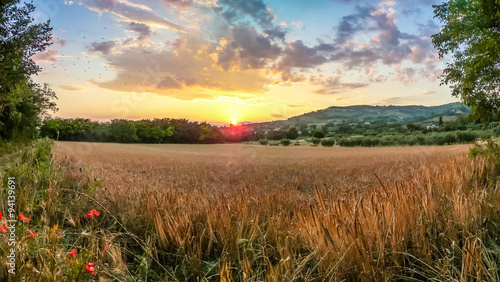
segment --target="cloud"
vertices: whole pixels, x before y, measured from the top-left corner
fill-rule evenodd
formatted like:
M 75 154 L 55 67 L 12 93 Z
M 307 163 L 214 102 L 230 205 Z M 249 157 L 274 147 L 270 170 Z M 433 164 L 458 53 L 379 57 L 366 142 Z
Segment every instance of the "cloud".
M 357 33 L 366 29 L 366 20 L 370 17 L 373 7 L 368 6 L 362 7 L 358 6 L 355 13 L 347 16 L 343 16 L 340 23 L 336 29 L 336 43 L 341 44 L 349 40 Z
M 56 40 L 54 43 L 59 45 L 63 47 L 66 45 L 67 41 L 66 39 L 59 39 L 61 40 Z
M 350 97 L 338 97 L 334 99 L 337 101 L 347 100 L 351 98 Z
M 53 49 L 50 49 L 52 50 L 41 52 L 39 52 L 32 56 L 32 60 L 36 62 L 47 62 L 51 63 L 56 61 L 56 59 L 55 59 L 59 54 L 59 52 Z
M 286 118 L 281 114 L 271 114 L 271 117 L 276 118 Z
M 293 21 L 292 20 L 291 25 L 297 27 L 298 29 L 302 29 L 306 27 L 304 26 L 303 22 L 299 21 Z
M 232 97 L 250 97 L 267 91 L 267 85 L 272 82 L 261 73 L 252 70 L 233 72 L 229 72 L 213 67 L 213 61 L 210 55 L 215 51 L 216 45 L 204 42 L 194 37 L 183 37 L 168 45 L 167 49 L 159 51 L 136 47 L 126 47 L 115 53 L 103 53 L 103 57 L 110 67 L 117 70 L 117 77 L 108 81 L 94 81 L 96 85 L 102 88 L 123 92 L 154 93 L 160 95 L 182 100 L 205 99 L 214 99 L 221 95 Z
M 432 91 L 424 90 L 422 94 L 423 96 L 438 93 L 436 91 Z
M 105 12 L 113 14 L 128 21 L 156 26 L 168 29 L 177 32 L 186 32 L 185 28 L 163 17 L 162 17 L 150 10 L 145 9 L 141 7 L 143 5 L 131 5 L 128 1 L 106 0 L 82 0 L 86 7 L 99 13 Z
M 224 70 L 234 70 L 257 69 L 266 67 L 272 61 L 281 53 L 281 48 L 276 44 L 271 41 L 271 38 L 259 35 L 254 27 L 246 26 L 233 26 L 230 38 L 224 38 L 220 41 L 216 52 L 211 55 L 217 66 Z
M 229 23 L 233 24 L 239 22 L 244 19 L 245 16 L 249 16 L 251 18 L 261 26 L 267 28 L 271 26 L 275 18 L 275 16 L 272 11 L 273 10 L 268 9 L 264 2 L 261 0 L 218 0 L 218 6 L 220 7 L 215 8 Z
M 62 85 L 64 86 L 59 86 L 60 89 L 70 91 L 80 91 L 84 89 L 80 87 L 71 86 L 67 85 L 66 86 Z
M 108 40 L 110 41 L 100 42 L 92 42 L 88 47 L 87 45 L 87 50 L 91 52 L 101 52 L 101 53 L 106 55 L 110 53 L 113 48 L 116 44 L 116 41 L 112 40 Z
M 329 56 L 329 61 L 340 62 L 344 68 L 350 70 L 358 68 L 374 67 L 380 64 L 391 66 L 399 65 L 408 60 L 414 63 L 413 74 L 409 75 L 409 69 L 397 71 L 393 80 L 408 84 L 416 81 L 414 74 L 418 73 L 423 77 L 431 77 L 435 72 L 439 59 L 429 36 L 419 36 L 402 32 L 398 29 L 396 18 L 396 11 L 393 7 L 392 1 L 384 1 L 377 8 L 371 5 L 357 6 L 352 14 L 344 16 L 335 28 L 336 33 L 335 44 L 336 51 Z M 374 82 L 381 82 L 386 80 L 388 76 L 369 72 L 367 81 Z M 421 34 L 428 29 L 436 28 L 432 20 L 418 26 Z M 364 42 L 358 42 L 364 36 L 370 38 Z
M 425 23 L 416 23 L 417 26 L 421 36 L 426 36 L 428 37 L 437 33 L 440 31 L 440 26 L 437 25 L 432 19 L 428 19 Z
M 273 39 L 274 40 L 279 39 L 283 42 L 285 41 L 285 37 L 287 33 L 287 30 L 284 29 L 280 26 L 276 26 L 278 27 L 272 27 L 274 28 L 264 30 L 265 34 L 267 34 L 269 38 Z
M 406 104 L 407 99 L 400 97 L 388 97 L 390 98 L 386 98 L 382 100 L 375 104 L 382 105 L 397 105 Z
M 174 7 L 183 9 L 191 7 L 193 5 L 193 1 L 189 0 L 163 0 L 164 3 L 168 6 L 174 6 Z
M 350 89 L 366 87 L 369 84 L 359 83 L 347 83 L 341 82 L 341 76 L 330 77 L 332 76 L 326 77 L 322 75 L 311 75 L 309 78 L 309 82 L 313 85 L 321 86 L 323 87 L 313 92 L 317 94 L 327 95 L 339 93 L 340 90 L 345 89 Z
M 287 105 L 287 107 L 294 108 L 304 107 L 301 105 Z
M 150 36 L 152 32 L 150 27 L 148 25 L 140 23 L 132 22 L 130 22 L 126 28 L 126 30 L 134 31 L 135 32 L 139 33 L 139 35 L 138 40 L 141 41 L 146 39 Z
M 327 53 L 334 51 L 335 47 L 331 44 L 321 43 L 313 47 L 308 47 L 304 45 L 303 41 L 297 39 L 293 42 L 289 42 L 284 50 L 280 59 L 273 67 L 273 72 L 281 74 L 281 78 L 283 82 L 291 81 L 292 82 L 303 81 L 305 77 L 292 73 L 292 68 L 313 68 L 323 64 L 329 61 L 327 57 Z
M 408 85 L 411 83 L 416 81 L 416 76 L 415 78 L 416 70 L 416 69 L 412 67 L 403 67 L 399 65 L 396 65 L 395 69 L 396 73 L 393 79 L 393 81 L 398 81 L 404 84 L 404 85 Z

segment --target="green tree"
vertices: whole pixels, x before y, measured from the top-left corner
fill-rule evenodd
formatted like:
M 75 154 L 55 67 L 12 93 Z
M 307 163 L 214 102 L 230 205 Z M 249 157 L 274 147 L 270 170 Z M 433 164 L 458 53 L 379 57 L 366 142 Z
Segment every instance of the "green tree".
M 452 55 L 452 59 L 447 65 L 441 78 L 441 84 L 449 85 L 452 91 L 452 95 L 460 98 L 465 105 L 471 107 L 474 117 L 483 119 L 487 117 L 500 106 L 499 88 L 500 82 L 500 0 L 451 0 L 446 3 L 433 6 L 435 16 L 444 24 L 440 32 L 432 36 L 432 43 L 438 51 L 441 58 L 448 54 Z
M 127 120 L 118 120 L 116 119 L 111 121 L 110 130 L 110 132 L 114 140 L 114 141 L 122 143 L 130 143 L 137 142 L 139 139 L 137 134 L 137 130 L 135 125 L 134 122 Z
M 314 138 L 320 138 L 320 139 L 325 137 L 325 132 L 321 130 L 318 130 L 314 132 L 313 135 Z
M 297 139 L 299 135 L 298 130 L 294 127 L 290 127 L 292 128 L 289 128 L 286 134 L 286 137 L 289 139 L 293 139 L 291 140 Z
M 36 53 L 45 50 L 51 43 L 51 31 L 50 22 L 33 24 L 33 18 L 29 15 L 34 12 L 35 6 L 30 3 L 20 4 L 20 0 L 5 0 L 0 2 L 0 138 L 10 140 L 27 139 L 37 137 L 41 119 L 49 110 L 57 110 L 54 102 L 55 94 L 46 83 L 42 86 L 33 82 L 30 77 L 37 74 L 42 69 L 30 58 Z

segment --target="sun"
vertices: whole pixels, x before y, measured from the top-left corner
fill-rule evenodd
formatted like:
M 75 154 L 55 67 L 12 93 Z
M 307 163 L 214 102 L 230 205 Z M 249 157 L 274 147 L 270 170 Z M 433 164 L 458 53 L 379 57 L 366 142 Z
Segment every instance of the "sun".
M 232 122 L 233 125 L 236 125 L 238 123 L 236 119 L 233 119 Z

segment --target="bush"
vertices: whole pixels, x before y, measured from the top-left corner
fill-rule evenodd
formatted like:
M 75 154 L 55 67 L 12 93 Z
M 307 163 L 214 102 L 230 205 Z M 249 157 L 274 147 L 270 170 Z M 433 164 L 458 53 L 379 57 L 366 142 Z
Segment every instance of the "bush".
M 259 140 L 260 145 L 267 145 L 269 141 L 266 139 L 263 139 Z
M 327 138 L 329 139 L 324 139 L 321 141 L 321 145 L 327 147 L 333 147 L 335 144 L 335 139 L 331 138 Z
M 313 135 L 314 138 L 324 138 L 325 136 L 325 132 L 321 130 L 318 130 L 314 132 Z
M 343 138 L 339 139 L 338 144 L 343 147 L 348 147 L 361 146 L 362 144 L 362 138 L 356 137 L 352 137 L 348 138 Z
M 371 147 L 375 146 L 379 144 L 379 140 L 377 138 L 371 137 L 364 137 L 366 138 L 362 138 L 361 143 L 362 141 L 362 146 L 367 147 Z
M 476 132 L 470 131 L 457 131 L 455 134 L 456 140 L 461 143 L 467 143 L 474 142 L 478 136 Z
M 289 146 L 290 144 L 290 140 L 288 139 L 283 139 L 280 141 L 283 146 Z
M 316 145 L 320 144 L 321 140 L 322 139 L 316 138 L 312 138 L 311 141 L 314 145 Z

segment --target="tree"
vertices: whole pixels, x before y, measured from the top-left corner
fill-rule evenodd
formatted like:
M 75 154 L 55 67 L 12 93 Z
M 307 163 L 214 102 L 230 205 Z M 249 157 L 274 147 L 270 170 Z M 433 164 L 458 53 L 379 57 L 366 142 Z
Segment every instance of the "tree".
M 447 65 L 441 77 L 441 84 L 450 85 L 453 96 L 460 98 L 465 105 L 471 107 L 474 117 L 482 119 L 486 118 L 500 106 L 500 0 L 451 0 L 446 3 L 433 6 L 435 15 L 444 25 L 440 32 L 432 36 L 432 42 L 442 59 L 447 54 L 452 54 L 452 60 Z
M 45 115 L 47 110 L 57 110 L 56 105 L 52 100 L 56 98 L 54 93 L 47 84 L 42 86 L 33 82 L 30 77 L 37 74 L 41 69 L 31 58 L 35 53 L 45 50 L 51 43 L 51 31 L 50 22 L 33 24 L 33 18 L 29 15 L 35 11 L 35 6 L 30 3 L 20 4 L 20 0 L 5 0 L 0 2 L 0 138 L 10 140 L 36 138 L 41 119 Z
M 296 128 L 294 127 L 290 127 L 292 128 L 289 128 L 286 134 L 286 136 L 288 139 L 292 139 L 293 140 L 298 138 L 299 134 Z
M 116 119 L 111 121 L 110 127 L 110 131 L 112 136 L 116 142 L 123 143 L 133 143 L 139 141 L 137 134 L 137 129 L 135 125 L 132 121 L 122 119 L 120 120 Z
M 320 130 L 318 130 L 314 132 L 313 135 L 314 138 L 318 138 L 320 139 L 325 137 L 325 135 L 324 131 Z

